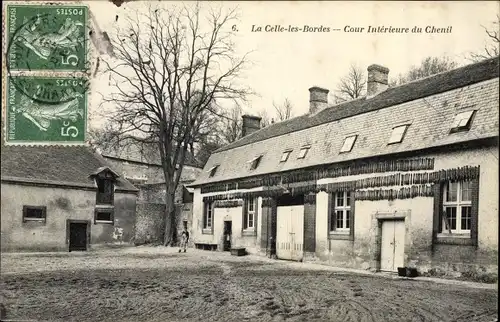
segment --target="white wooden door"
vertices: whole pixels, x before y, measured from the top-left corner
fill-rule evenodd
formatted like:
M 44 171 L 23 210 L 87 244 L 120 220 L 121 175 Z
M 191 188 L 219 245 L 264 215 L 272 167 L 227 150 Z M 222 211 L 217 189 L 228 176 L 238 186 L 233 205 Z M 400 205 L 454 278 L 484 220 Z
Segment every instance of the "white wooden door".
M 382 231 L 380 269 L 383 271 L 397 271 L 397 267 L 404 267 L 404 251 L 405 229 L 405 225 L 403 220 L 386 220 L 382 222 Z
M 303 205 L 297 205 L 295 206 L 281 206 L 277 208 L 277 228 L 276 245 L 277 257 L 281 259 L 295 260 L 298 261 L 302 260 L 303 256 L 303 246 L 304 214 L 304 209 Z

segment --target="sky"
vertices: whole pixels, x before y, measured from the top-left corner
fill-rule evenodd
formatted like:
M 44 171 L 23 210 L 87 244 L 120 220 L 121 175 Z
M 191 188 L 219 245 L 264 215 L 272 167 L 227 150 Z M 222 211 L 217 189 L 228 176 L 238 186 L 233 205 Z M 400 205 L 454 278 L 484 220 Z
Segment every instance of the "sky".
M 287 98 L 294 106 L 294 116 L 307 113 L 309 106 L 309 87 L 316 86 L 327 88 L 332 93 L 337 85 L 339 79 L 347 73 L 350 65 L 355 64 L 364 70 L 371 64 L 380 64 L 390 69 L 389 78 L 395 77 L 428 56 L 448 56 L 461 65 L 471 63 L 465 58 L 469 53 L 482 51 L 488 40 L 483 26 L 490 28 L 500 9 L 498 1 L 395 2 L 345 1 L 275 1 L 213 2 L 229 9 L 237 5 L 240 18 L 236 27 L 238 31 L 234 39 L 237 52 L 241 55 L 250 52 L 249 59 L 253 64 L 245 72 L 245 77 L 242 81 L 256 93 L 243 106 L 245 112 L 254 115 L 264 110 L 273 117 L 273 102 L 280 104 Z M 115 16 L 125 17 L 126 13 L 144 8 L 144 1 L 134 1 L 118 7 L 107 1 L 83 1 L 88 4 L 103 31 L 112 31 L 117 24 L 122 23 L 123 18 L 115 22 Z M 341 30 L 328 32 L 255 32 L 259 25 L 264 30 L 267 25 L 273 26 L 320 27 Z M 422 27 L 422 33 L 367 33 L 368 26 L 379 27 L 409 28 Z M 425 27 L 446 28 L 451 27 L 451 33 L 425 33 Z M 361 32 L 345 32 L 346 26 L 366 28 Z M 174 1 L 161 1 L 173 6 Z M 98 86 L 102 91 L 107 86 Z

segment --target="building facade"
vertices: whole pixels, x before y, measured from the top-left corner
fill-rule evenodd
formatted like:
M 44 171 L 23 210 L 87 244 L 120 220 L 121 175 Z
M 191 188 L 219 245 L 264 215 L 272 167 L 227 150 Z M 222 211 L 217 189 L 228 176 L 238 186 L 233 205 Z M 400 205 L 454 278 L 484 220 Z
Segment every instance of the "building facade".
M 42 147 L 2 146 L 1 157 L 1 251 L 61 251 L 86 250 L 101 246 L 126 245 L 133 241 L 134 235 L 136 199 L 138 191 L 134 186 L 111 169 L 102 157 L 92 151 L 89 147 L 81 146 L 68 147 L 46 146 Z
M 156 145 L 151 146 L 134 144 L 133 143 L 119 149 L 111 148 L 99 149 L 100 153 L 117 172 L 139 189 L 136 210 L 136 228 L 134 240 L 136 244 L 152 243 L 159 244 L 163 243 L 165 226 L 165 219 L 166 191 L 163 170 Z M 202 170 L 191 153 L 187 153 L 178 187 L 175 193 L 176 227 L 178 236 L 185 227 L 190 232 L 192 228 L 192 211 L 193 189 L 185 187 L 194 181 Z
M 397 271 L 397 267 L 415 267 L 421 273 L 437 271 L 455 275 L 485 272 L 496 274 L 498 263 L 498 171 L 499 58 L 494 58 L 395 87 L 388 87 L 388 68 L 372 64 L 368 69 L 367 93 L 365 97 L 334 106 L 328 106 L 328 90 L 317 87 L 310 88 L 310 110 L 308 114 L 250 132 L 241 139 L 213 153 L 199 178 L 190 186 L 194 188 L 194 243 L 201 246 L 212 245 L 220 250 L 230 247 L 245 247 L 249 253 L 265 254 L 296 261 L 321 261 L 332 265 L 381 271 Z M 254 123 L 254 117 L 246 122 Z

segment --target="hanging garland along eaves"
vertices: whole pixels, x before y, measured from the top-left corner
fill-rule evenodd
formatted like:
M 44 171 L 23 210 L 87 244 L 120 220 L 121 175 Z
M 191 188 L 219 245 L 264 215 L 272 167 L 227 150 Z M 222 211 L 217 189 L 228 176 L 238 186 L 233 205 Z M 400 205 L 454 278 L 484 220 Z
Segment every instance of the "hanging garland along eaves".
M 466 181 L 478 178 L 480 171 L 479 166 L 465 166 L 465 167 L 449 169 L 423 173 L 397 174 L 386 176 L 381 176 L 356 180 L 331 183 L 319 185 L 313 182 L 297 182 L 284 185 L 279 185 L 264 187 L 264 190 L 247 192 L 235 192 L 203 197 L 204 201 L 236 199 L 243 199 L 259 197 L 274 198 L 283 195 L 286 189 L 292 195 L 296 195 L 312 193 L 316 193 L 323 191 L 330 193 L 341 191 L 356 191 L 362 189 L 387 186 L 412 186 L 427 185 L 449 181 Z M 407 192 L 396 193 L 395 199 L 408 195 L 407 187 L 404 187 L 398 190 Z M 422 196 L 427 196 L 428 192 L 421 192 Z M 369 198 L 378 198 L 376 197 L 366 197 Z M 410 189 L 409 195 L 412 194 Z
M 404 172 L 411 171 L 430 170 L 434 169 L 434 158 L 420 158 L 414 159 L 391 160 L 374 162 L 354 162 L 348 165 L 331 165 L 323 166 L 310 170 L 295 170 L 287 173 L 268 175 L 259 178 L 249 179 L 244 179 L 227 183 L 218 183 L 208 184 L 201 187 L 201 193 L 206 193 L 228 191 L 242 189 L 250 189 L 263 186 L 274 186 L 282 184 L 293 183 L 307 181 L 315 181 L 325 178 L 334 178 L 353 175 L 388 172 Z

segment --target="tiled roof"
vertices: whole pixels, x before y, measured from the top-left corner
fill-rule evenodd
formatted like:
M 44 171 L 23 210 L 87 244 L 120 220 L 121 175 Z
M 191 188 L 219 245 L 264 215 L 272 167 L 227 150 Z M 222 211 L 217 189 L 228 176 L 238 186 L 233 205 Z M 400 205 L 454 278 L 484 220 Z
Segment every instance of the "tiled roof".
M 305 115 L 261 129 L 213 153 L 206 164 L 205 168 L 193 185 L 278 172 L 319 165 L 416 150 L 462 142 L 483 138 L 498 136 L 499 96 L 499 59 L 497 58 L 470 65 L 387 90 L 369 99 L 363 98 L 328 108 L 314 115 Z M 455 114 L 472 108 L 477 110 L 469 131 L 449 134 Z M 394 126 L 411 122 L 402 143 L 388 145 L 388 140 Z M 351 152 L 339 153 L 346 137 L 354 134 L 358 135 Z M 263 156 L 257 169 L 251 170 L 248 161 L 262 153 Z M 305 145 L 312 145 L 304 159 L 297 159 L 300 148 Z M 294 149 L 287 161 L 280 164 L 281 155 L 287 149 Z M 211 179 L 206 171 L 215 165 L 220 165 L 216 173 Z
M 391 88 L 370 99 L 363 98 L 332 106 L 314 115 L 307 114 L 282 122 L 276 123 L 253 133 L 233 143 L 221 148 L 214 152 L 219 152 L 270 138 L 305 129 L 311 127 L 367 112 L 372 111 L 440 93 L 499 76 L 499 58 L 494 58 L 478 63 L 469 65 L 447 72 L 438 74 L 416 81 L 399 86 Z
M 88 177 L 100 167 L 108 166 L 105 160 L 99 155 L 93 152 L 90 147 L 84 146 L 7 146 L 3 145 L 1 151 L 1 172 L 2 180 L 6 179 L 19 181 L 32 182 L 48 182 L 59 183 L 62 185 L 70 185 L 94 187 L 93 181 Z M 137 191 L 137 189 L 129 182 L 123 178 L 119 177 L 117 183 L 117 189 L 129 191 Z

